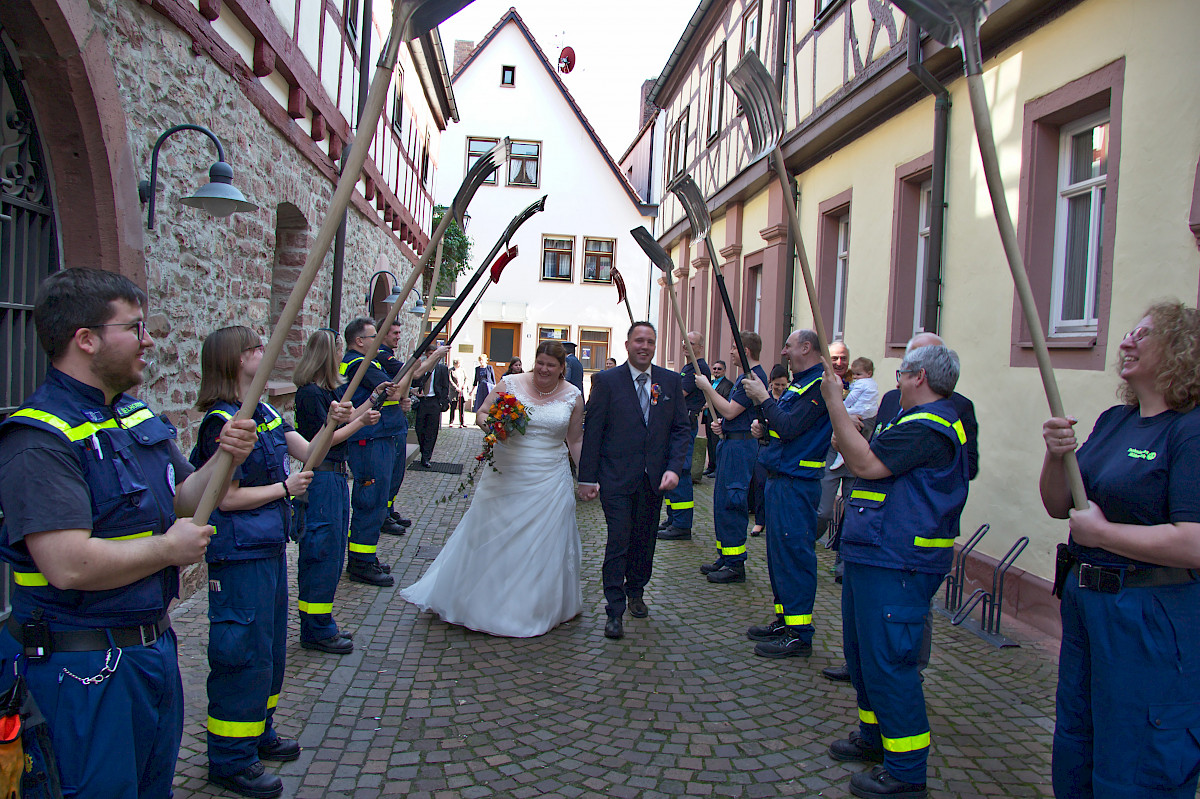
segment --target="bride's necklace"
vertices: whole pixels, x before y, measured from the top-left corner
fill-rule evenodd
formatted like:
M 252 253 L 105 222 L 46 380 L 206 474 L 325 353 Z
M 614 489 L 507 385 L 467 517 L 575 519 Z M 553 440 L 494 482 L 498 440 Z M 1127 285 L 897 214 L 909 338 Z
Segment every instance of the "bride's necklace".
M 531 378 L 531 384 L 537 393 L 543 397 L 547 397 L 552 395 L 556 392 L 558 388 L 557 381 L 550 391 L 546 392 L 541 391 L 536 382 L 537 381 Z

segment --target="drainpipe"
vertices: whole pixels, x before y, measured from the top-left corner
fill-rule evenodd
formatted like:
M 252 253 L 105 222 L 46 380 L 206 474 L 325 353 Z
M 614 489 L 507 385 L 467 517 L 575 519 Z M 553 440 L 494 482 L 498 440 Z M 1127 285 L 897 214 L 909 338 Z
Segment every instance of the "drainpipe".
M 334 244 L 329 328 L 340 330 L 340 319 L 344 269 L 345 244 L 349 211 L 347 209 L 336 232 Z M 358 129 L 369 91 L 368 68 L 370 61 L 371 26 L 373 19 L 372 0 L 363 0 L 362 11 L 362 22 L 359 33 L 361 43 L 360 48 L 358 94 L 355 127 L 355 132 L 362 132 Z M 344 146 L 339 173 L 344 169 L 353 139 Z
M 946 169 L 948 154 L 948 115 L 951 104 L 948 91 L 923 65 L 919 28 L 910 20 L 908 35 L 908 69 L 935 97 L 934 114 L 933 159 L 931 181 L 931 210 L 929 243 L 924 266 L 925 284 L 922 326 L 926 331 L 935 333 L 939 330 L 942 280 L 941 271 L 944 233 Z

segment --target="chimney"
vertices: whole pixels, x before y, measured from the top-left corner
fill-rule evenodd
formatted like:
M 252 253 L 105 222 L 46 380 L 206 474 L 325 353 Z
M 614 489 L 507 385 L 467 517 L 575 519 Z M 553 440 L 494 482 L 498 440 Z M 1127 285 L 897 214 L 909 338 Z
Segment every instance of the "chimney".
M 639 128 L 645 125 L 653 115 L 656 108 L 648 102 L 648 97 L 656 82 L 656 79 L 646 79 L 641 86 L 641 101 L 642 107 Z
M 456 40 L 454 44 L 454 58 L 452 75 L 457 75 L 461 66 L 470 56 L 474 49 L 474 42 L 465 40 Z

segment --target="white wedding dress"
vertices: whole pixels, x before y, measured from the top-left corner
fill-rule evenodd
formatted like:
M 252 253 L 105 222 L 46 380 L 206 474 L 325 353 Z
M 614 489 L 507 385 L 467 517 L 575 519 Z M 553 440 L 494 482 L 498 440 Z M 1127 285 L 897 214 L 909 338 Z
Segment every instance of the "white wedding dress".
M 494 446 L 494 462 L 499 474 L 484 466 L 472 503 L 432 565 L 417 582 L 399 593 L 405 600 L 435 613 L 445 621 L 490 634 L 509 637 L 538 636 L 581 613 L 581 543 L 575 515 L 576 504 L 565 438 L 575 404 L 582 401 L 578 389 L 560 380 L 559 391 L 548 402 L 527 395 L 526 380 L 504 379 L 499 388 L 515 395 L 530 411 L 525 435 L 515 434 Z

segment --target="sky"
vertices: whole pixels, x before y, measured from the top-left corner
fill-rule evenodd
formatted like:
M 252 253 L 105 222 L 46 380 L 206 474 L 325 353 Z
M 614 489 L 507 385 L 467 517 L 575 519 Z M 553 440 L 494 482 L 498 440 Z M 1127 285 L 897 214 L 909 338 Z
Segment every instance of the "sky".
M 559 75 L 614 159 L 622 156 L 640 127 L 640 87 L 645 80 L 658 78 L 700 0 L 476 0 L 438 28 L 452 69 L 454 40 L 463 39 L 479 43 L 510 7 L 515 7 L 552 64 L 564 46 L 573 47 L 577 63 L 571 73 Z

